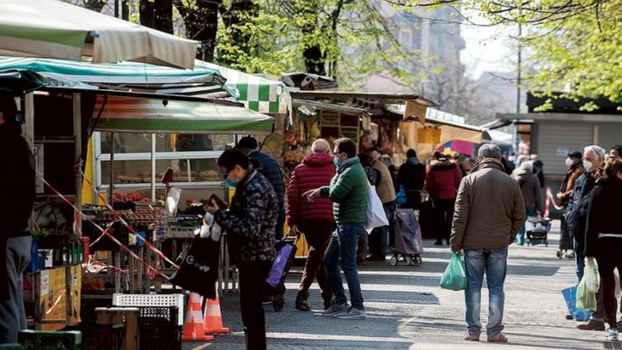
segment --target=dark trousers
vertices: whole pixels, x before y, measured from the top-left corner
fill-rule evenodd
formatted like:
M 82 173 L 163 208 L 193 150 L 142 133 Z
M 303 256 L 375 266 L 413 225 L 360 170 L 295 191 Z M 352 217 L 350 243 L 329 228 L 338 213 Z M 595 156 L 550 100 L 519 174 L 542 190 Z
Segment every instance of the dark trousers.
M 304 224 L 299 226 L 306 238 L 309 248 L 308 256 L 305 265 L 301 282 L 298 291 L 298 295 L 305 299 L 309 299 L 309 289 L 316 278 L 317 280 L 323 300 L 326 302 L 332 300 L 332 289 L 322 262 L 327 248 L 330 242 L 333 233 L 336 227 L 334 223 L 316 222 Z
M 622 272 L 622 257 L 620 254 L 620 249 L 622 249 L 622 242 L 610 242 L 617 239 L 615 238 L 608 240 L 607 244 L 599 243 L 599 249 L 597 257 L 597 261 L 600 275 L 602 280 L 601 284 L 602 298 L 604 306 L 604 310 L 606 321 L 609 323 L 610 327 L 617 328 L 617 300 L 615 294 L 616 283 L 615 282 L 614 271 L 617 267 L 619 273 Z
M 244 328 L 247 350 L 267 350 L 264 308 L 262 307 L 263 291 L 272 266 L 272 262 L 238 262 L 240 290 L 241 311 Z
M 23 274 L 30 261 L 30 254 L 32 239 L 29 235 L 22 237 L 8 238 L 6 248 L 6 258 L 7 280 L 0 283 L 8 284 L 9 299 L 4 300 L 0 297 L 0 344 L 11 343 L 17 343 L 18 332 L 27 328 L 26 318 L 24 306 L 23 285 Z
M 442 242 L 443 239 L 449 241 L 451 234 L 451 229 L 454 212 L 455 203 L 455 199 L 445 200 L 438 199 L 434 199 L 434 205 L 436 221 L 436 238 L 437 242 Z

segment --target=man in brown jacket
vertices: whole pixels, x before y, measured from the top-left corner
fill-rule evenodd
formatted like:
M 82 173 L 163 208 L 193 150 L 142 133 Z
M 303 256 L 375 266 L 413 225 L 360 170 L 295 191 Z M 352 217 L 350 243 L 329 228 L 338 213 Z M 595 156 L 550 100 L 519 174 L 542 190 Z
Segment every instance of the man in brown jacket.
M 396 207 L 396 196 L 395 189 L 390 170 L 380 159 L 380 154 L 376 149 L 372 149 L 367 152 L 372 159 L 371 164 L 373 168 L 379 171 L 381 175 L 376 187 L 377 194 L 381 201 L 386 215 L 389 222 L 389 226 L 380 227 L 373 230 L 370 237 L 370 251 L 371 255 L 368 259 L 372 261 L 385 261 L 388 251 L 389 241 L 394 241 L 394 237 L 390 240 L 390 234 L 393 233 L 394 218 Z
M 468 341 L 479 341 L 481 331 L 480 312 L 482 285 L 485 271 L 489 293 L 489 317 L 487 325 L 487 342 L 507 342 L 507 338 L 503 335 L 504 285 L 506 275 L 508 247 L 515 239 L 526 218 L 525 205 L 519 184 L 506 174 L 501 163 L 501 149 L 495 144 L 485 144 L 479 150 L 479 164 L 472 173 L 462 180 L 457 196 L 450 245 L 454 254 L 464 250 L 466 276 L 468 280 L 468 288 L 466 292 L 466 311 L 467 333 L 463 338 Z

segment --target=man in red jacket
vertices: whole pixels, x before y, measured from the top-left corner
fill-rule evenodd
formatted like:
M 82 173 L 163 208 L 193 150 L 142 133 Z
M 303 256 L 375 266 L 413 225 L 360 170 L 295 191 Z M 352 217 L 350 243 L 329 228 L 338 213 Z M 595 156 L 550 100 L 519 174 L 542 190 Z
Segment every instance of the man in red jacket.
M 435 245 L 443 245 L 442 240 L 445 239 L 448 245 L 451 232 L 451 224 L 453 219 L 455 202 L 456 202 L 457 192 L 462 179 L 461 171 L 448 157 L 436 151 L 435 156 L 436 159 L 427 175 L 425 187 L 432 198 L 434 206 L 436 218 L 436 229 L 437 239 Z
M 295 231 L 297 228 L 304 233 L 309 247 L 309 251 L 297 297 L 295 308 L 301 311 L 310 311 L 311 309 L 308 303 L 309 289 L 316 276 L 324 303 L 324 309 L 330 308 L 332 300 L 332 289 L 322 262 L 324 255 L 335 229 L 335 224 L 332 201 L 328 198 L 316 198 L 312 203 L 301 196 L 306 192 L 318 188 L 329 185 L 336 172 L 336 167 L 332 157 L 328 153 L 331 145 L 324 139 L 317 139 L 312 146 L 312 153 L 305 158 L 301 164 L 296 167 L 292 175 L 289 187 L 287 216 L 290 228 Z

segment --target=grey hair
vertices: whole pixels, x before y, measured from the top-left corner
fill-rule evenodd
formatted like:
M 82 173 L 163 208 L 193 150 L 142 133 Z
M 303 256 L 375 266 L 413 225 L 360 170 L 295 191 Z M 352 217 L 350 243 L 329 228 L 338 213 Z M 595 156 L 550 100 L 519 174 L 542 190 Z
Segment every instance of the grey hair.
M 606 151 L 601 147 L 597 145 L 592 145 L 584 148 L 584 153 L 592 152 L 596 155 L 597 155 L 599 159 L 603 160 L 605 159 Z
M 520 166 L 520 168 L 525 169 L 529 171 L 533 171 L 533 163 L 530 161 L 524 161 Z
M 311 149 L 312 153 L 326 153 L 330 150 L 330 146 L 329 142 L 324 139 L 320 138 L 313 142 Z
M 478 155 L 481 158 L 493 158 L 497 159 L 501 158 L 501 150 L 498 145 L 494 144 L 484 144 L 479 148 Z

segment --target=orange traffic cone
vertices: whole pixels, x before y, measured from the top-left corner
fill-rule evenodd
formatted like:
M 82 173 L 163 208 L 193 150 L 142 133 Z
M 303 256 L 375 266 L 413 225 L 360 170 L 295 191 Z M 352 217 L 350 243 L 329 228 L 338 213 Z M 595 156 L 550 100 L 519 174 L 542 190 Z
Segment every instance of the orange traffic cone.
M 188 305 L 184 326 L 184 332 L 182 338 L 183 341 L 205 341 L 214 340 L 213 336 L 206 335 L 205 332 L 202 321 L 203 315 L 201 308 L 201 296 L 195 293 L 190 293 Z
M 207 303 L 205 312 L 204 329 L 207 334 L 225 334 L 230 333 L 229 328 L 223 327 L 220 305 L 217 290 L 216 293 L 216 300 L 207 299 Z

